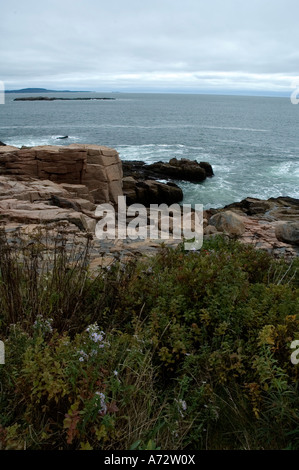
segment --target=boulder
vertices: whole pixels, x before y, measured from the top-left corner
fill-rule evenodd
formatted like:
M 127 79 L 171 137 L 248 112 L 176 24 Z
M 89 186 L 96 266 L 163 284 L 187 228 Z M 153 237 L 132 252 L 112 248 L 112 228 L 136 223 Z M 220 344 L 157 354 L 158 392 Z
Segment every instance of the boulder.
M 169 178 L 181 180 L 186 180 L 192 182 L 199 182 L 205 180 L 207 175 L 205 169 L 203 168 L 195 161 L 184 159 L 179 160 L 173 157 L 169 162 L 170 163 L 159 162 L 147 165 L 147 169 L 152 171 L 158 175 Z
M 295 222 L 283 222 L 278 224 L 275 228 L 275 235 L 278 240 L 283 242 L 292 244 L 297 245 L 299 245 L 299 221 Z
M 243 221 L 243 217 L 231 211 L 223 211 L 225 212 L 220 212 L 212 216 L 209 221 L 209 224 L 216 227 L 217 231 L 226 233 L 231 236 L 238 236 L 242 235 L 245 231 L 245 226 Z
M 213 169 L 210 163 L 206 162 L 200 162 L 199 164 L 201 168 L 203 168 L 205 170 L 207 178 L 208 177 L 210 177 L 214 175 Z

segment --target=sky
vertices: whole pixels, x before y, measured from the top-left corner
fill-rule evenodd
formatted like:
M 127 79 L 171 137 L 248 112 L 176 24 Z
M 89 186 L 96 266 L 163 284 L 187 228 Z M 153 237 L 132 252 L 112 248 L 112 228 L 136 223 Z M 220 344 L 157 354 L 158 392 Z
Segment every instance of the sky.
M 120 0 L 11 0 L 7 2 L 2 1 L 0 29 L 0 79 L 8 90 L 29 87 L 42 87 L 55 90 L 128 91 L 140 92 L 239 93 L 246 91 L 253 94 L 290 93 L 299 83 L 299 0 Z

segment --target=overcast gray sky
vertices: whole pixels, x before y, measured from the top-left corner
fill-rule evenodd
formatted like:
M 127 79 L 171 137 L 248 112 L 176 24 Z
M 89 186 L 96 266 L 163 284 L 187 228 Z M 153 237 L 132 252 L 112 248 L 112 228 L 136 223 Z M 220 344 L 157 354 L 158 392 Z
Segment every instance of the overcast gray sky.
M 92 90 L 99 91 L 146 90 L 175 91 L 260 90 L 266 92 L 291 90 L 292 81 L 299 76 L 299 0 L 111 0 L 11 0 L 7 2 L 2 1 L 1 10 L 0 80 L 4 81 L 6 89 L 29 87 L 44 87 L 54 89 Z

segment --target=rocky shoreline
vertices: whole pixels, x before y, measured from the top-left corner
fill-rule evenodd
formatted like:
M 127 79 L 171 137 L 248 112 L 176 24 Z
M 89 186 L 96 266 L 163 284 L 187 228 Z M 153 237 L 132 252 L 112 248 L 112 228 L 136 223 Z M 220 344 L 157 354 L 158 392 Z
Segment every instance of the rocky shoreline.
M 128 204 L 140 203 L 146 206 L 157 203 L 157 204 L 164 203 L 169 204 L 181 202 L 183 199 L 183 193 L 180 187 L 175 182 L 179 180 L 183 180 L 193 182 L 200 182 L 214 175 L 213 170 L 210 164 L 206 162 L 198 162 L 185 159 L 178 160 L 177 158 L 172 158 L 168 163 L 164 162 L 159 162 L 151 164 L 147 164 L 141 161 L 122 161 L 123 173 L 123 192 L 127 199 Z
M 117 151 L 103 146 L 75 144 L 67 146 L 45 146 L 21 149 L 8 146 L 0 146 L 0 220 L 8 241 L 15 244 L 23 237 L 31 237 L 38 232 L 42 241 L 51 238 L 64 237 L 71 247 L 75 236 L 79 244 L 89 237 L 91 241 L 91 267 L 95 268 L 103 264 L 108 265 L 116 259 L 128 260 L 137 256 L 154 254 L 161 243 L 171 246 L 177 246 L 182 240 L 142 239 L 97 240 L 94 234 L 98 219 L 95 214 L 97 204 L 108 203 L 116 206 L 119 196 L 126 195 L 128 205 L 138 202 L 149 208 L 150 204 L 172 204 L 182 201 L 183 195 L 175 180 L 190 177 L 213 177 L 213 168 L 206 162 L 200 163 L 174 159 L 169 162 L 146 165 L 142 162 L 121 162 Z M 214 237 L 221 234 L 229 238 L 234 238 L 279 256 L 291 258 L 299 255 L 299 200 L 288 197 L 279 197 L 266 200 L 248 198 L 220 209 L 211 209 L 204 211 L 203 230 L 204 238 Z

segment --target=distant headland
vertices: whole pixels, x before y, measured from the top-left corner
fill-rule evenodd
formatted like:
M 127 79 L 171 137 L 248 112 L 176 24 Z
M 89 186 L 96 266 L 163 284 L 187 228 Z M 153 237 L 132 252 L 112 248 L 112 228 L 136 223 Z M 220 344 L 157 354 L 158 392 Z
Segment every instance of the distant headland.
M 62 100 L 66 101 L 75 100 L 115 100 L 115 98 L 101 97 L 81 97 L 77 98 L 71 97 L 73 98 L 57 97 L 51 97 L 37 96 L 35 97 L 26 97 L 16 98 L 12 101 L 49 101 Z
M 78 93 L 82 92 L 87 93 L 91 93 L 87 91 L 81 91 L 61 90 L 50 90 L 42 88 L 23 88 L 25 89 L 11 90 L 5 90 L 5 93 Z

